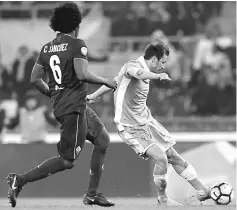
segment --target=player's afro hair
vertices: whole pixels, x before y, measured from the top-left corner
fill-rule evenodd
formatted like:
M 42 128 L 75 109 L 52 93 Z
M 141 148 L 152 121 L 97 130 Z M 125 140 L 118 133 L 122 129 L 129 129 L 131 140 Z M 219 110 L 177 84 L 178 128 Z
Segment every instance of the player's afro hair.
M 159 40 L 155 42 L 148 45 L 145 50 L 144 57 L 147 60 L 154 56 L 155 55 L 158 59 L 159 60 L 165 55 L 169 56 L 170 50 L 169 52 L 169 48 L 163 41 Z
M 58 31 L 62 33 L 70 33 L 76 29 L 79 25 L 81 22 L 82 18 L 81 13 L 78 7 L 75 3 L 71 2 L 67 2 L 67 3 L 62 4 L 54 9 L 53 12 L 53 13 L 50 19 L 50 26 L 54 31 Z

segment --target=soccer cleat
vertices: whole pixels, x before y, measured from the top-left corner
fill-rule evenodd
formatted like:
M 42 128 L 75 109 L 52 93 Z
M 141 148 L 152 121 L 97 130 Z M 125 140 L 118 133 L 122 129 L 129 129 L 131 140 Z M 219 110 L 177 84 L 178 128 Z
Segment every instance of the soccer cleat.
M 9 202 L 13 208 L 14 207 L 16 206 L 16 201 L 19 194 L 22 189 L 22 188 L 19 183 L 18 180 L 18 175 L 13 173 L 10 173 L 7 178 L 7 182 L 9 186 L 8 195 Z
M 170 197 L 162 198 L 158 197 L 157 202 L 158 200 L 158 205 L 162 205 L 173 206 L 181 206 L 182 204 L 173 200 L 174 199 L 168 198 Z
M 211 198 L 210 194 L 210 190 L 208 193 L 203 192 L 205 191 L 201 191 L 198 193 L 197 191 L 197 194 L 190 197 L 186 200 L 186 204 L 191 205 L 203 205 L 203 203 L 202 202 L 207 200 Z
M 108 200 L 104 197 L 102 193 L 98 193 L 94 195 L 89 195 L 85 194 L 83 199 L 83 203 L 86 205 L 96 205 L 104 207 L 110 207 L 115 205 L 116 204 Z
M 197 198 L 200 202 L 201 202 L 205 201 L 209 199 L 211 199 L 210 192 L 210 188 L 208 192 L 204 192 L 202 189 L 199 193 L 198 191 L 196 196 Z
M 186 198 L 185 203 L 188 205 L 203 205 L 203 203 L 199 200 L 198 200 L 196 195 L 192 195 L 194 196 L 190 196 L 187 200 Z

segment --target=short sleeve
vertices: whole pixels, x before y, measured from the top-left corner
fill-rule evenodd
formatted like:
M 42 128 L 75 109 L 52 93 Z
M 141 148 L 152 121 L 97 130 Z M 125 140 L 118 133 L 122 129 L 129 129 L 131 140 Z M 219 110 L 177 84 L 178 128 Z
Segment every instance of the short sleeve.
M 136 75 L 139 69 L 140 71 L 141 67 L 138 63 L 132 62 L 127 64 L 125 74 L 128 76 Z
M 37 64 L 43 67 L 44 67 L 43 62 L 43 57 L 42 59 L 43 55 L 43 51 L 45 47 L 45 45 L 41 50 L 40 54 L 36 60 L 35 64 Z
M 40 56 L 39 56 L 36 61 L 35 64 L 37 64 L 43 67 L 43 64 Z
M 82 58 L 88 60 L 88 50 L 84 41 L 79 39 L 76 39 L 75 42 L 74 49 L 73 58 Z

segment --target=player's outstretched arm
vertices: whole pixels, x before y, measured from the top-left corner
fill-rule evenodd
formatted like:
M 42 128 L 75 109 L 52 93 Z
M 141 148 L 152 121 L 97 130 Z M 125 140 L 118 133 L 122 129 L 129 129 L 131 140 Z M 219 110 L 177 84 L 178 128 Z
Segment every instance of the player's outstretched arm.
M 117 85 L 116 81 L 115 80 L 111 80 L 101 77 L 98 76 L 94 74 L 88 70 L 88 61 L 82 58 L 74 58 L 74 68 L 76 72 L 76 74 L 79 80 L 89 83 L 95 84 L 99 84 L 104 85 L 110 88 L 115 89 L 116 89 Z
M 141 80 L 150 79 L 156 79 L 167 80 L 171 80 L 168 75 L 169 74 L 163 73 L 155 73 L 147 71 L 143 70 L 145 69 L 140 69 L 128 68 L 127 73 L 128 74 L 133 77 Z
M 32 85 L 33 85 L 42 93 L 49 97 L 50 97 L 50 93 L 48 85 L 43 81 L 44 75 L 45 77 L 45 72 L 42 66 L 36 63 L 33 68 L 31 75 L 30 81 Z
M 90 95 L 95 98 L 98 98 L 104 94 L 112 90 L 112 89 L 107 87 L 107 86 L 104 85 L 102 86 L 93 93 L 91 94 Z M 117 77 L 113 77 L 115 78 L 111 80 L 114 80 L 115 83 L 118 83 L 118 75 Z
M 104 85 L 102 86 L 93 93 L 86 96 L 86 98 L 87 102 L 91 104 L 96 102 L 99 98 L 99 97 L 108 92 L 112 90 L 112 89 L 107 87 Z
M 104 85 L 102 86 L 93 93 L 91 94 L 95 97 L 99 97 L 108 92 L 111 91 L 111 88 L 109 88 Z

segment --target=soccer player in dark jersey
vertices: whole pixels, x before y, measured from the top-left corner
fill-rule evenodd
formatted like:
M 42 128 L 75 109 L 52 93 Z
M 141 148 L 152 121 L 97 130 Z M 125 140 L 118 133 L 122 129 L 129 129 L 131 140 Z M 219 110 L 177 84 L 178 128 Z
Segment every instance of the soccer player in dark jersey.
M 102 194 L 97 192 L 103 167 L 104 159 L 109 140 L 109 136 L 103 124 L 94 112 L 86 105 L 87 83 L 102 84 L 115 90 L 117 85 L 115 80 L 109 80 L 95 75 L 88 70 L 87 52 L 87 48 L 83 40 L 77 39 L 79 27 L 81 20 L 81 14 L 76 4 L 68 2 L 63 4 L 55 9 L 50 20 L 50 26 L 57 34 L 55 39 L 43 46 L 32 72 L 31 79 L 31 83 L 41 92 L 51 98 L 53 104 L 54 114 L 56 118 L 61 124 L 60 132 L 60 140 L 57 145 L 59 155 L 45 161 L 31 170 L 23 174 L 10 173 L 7 178 L 9 186 L 8 197 L 12 207 L 15 207 L 17 197 L 23 186 L 29 182 L 33 182 L 47 177 L 58 172 L 73 168 L 75 161 L 83 148 L 86 138 L 94 144 L 91 160 L 90 180 L 88 189 L 83 201 L 86 205 L 114 206 L 114 203 L 106 199 Z M 45 75 L 47 76 L 48 84 L 44 82 Z

